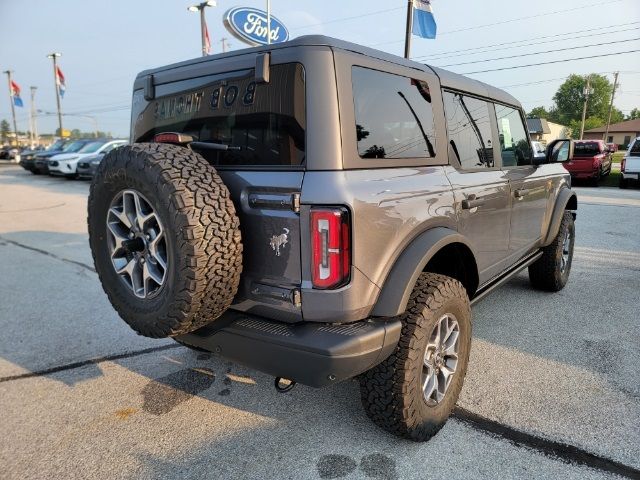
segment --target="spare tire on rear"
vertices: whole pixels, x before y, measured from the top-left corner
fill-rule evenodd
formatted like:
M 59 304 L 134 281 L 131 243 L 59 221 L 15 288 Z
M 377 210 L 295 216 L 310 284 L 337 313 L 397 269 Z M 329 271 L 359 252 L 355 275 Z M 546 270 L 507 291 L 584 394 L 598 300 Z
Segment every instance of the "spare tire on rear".
M 230 305 L 238 289 L 242 267 L 242 247 L 239 221 L 228 190 L 214 168 L 201 156 L 189 149 L 170 144 L 140 143 L 111 150 L 100 164 L 92 182 L 88 204 L 89 239 L 95 266 L 104 290 L 119 315 L 140 335 L 156 338 L 179 335 L 193 331 L 218 318 Z

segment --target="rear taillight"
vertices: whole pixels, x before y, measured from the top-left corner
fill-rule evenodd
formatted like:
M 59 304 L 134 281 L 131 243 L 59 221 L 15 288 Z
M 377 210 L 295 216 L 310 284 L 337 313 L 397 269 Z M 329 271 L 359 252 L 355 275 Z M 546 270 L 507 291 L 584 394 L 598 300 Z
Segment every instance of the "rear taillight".
M 350 275 L 351 257 L 350 251 L 351 235 L 349 216 L 348 210 L 344 208 L 311 208 L 311 217 L 312 277 L 313 288 L 326 289 L 336 288 L 348 283 Z
M 174 132 L 165 132 L 157 134 L 153 137 L 153 142 L 159 143 L 163 143 L 182 144 L 189 143 L 193 141 L 193 137 L 192 136 Z
M 621 162 L 621 172 L 625 172 L 626 161 L 626 157 L 623 157 L 622 161 Z

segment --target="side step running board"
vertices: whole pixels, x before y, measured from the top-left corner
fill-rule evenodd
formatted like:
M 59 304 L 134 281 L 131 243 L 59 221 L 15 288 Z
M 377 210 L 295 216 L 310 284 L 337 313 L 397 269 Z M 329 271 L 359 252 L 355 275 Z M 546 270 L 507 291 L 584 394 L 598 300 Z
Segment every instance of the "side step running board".
M 542 256 L 543 252 L 541 251 L 537 251 L 529 256 L 525 257 L 512 267 L 504 272 L 500 275 L 481 287 L 471 301 L 471 305 L 474 305 L 483 299 L 491 292 L 508 281 L 522 270 L 532 264 Z

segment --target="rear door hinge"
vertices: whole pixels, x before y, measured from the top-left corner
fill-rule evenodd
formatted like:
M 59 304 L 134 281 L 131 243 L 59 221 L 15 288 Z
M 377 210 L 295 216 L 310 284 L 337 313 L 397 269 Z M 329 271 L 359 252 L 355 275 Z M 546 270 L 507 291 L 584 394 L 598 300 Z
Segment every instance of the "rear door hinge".
M 300 210 L 300 199 L 301 201 L 300 193 L 293 193 L 291 196 L 291 207 L 292 211 L 298 213 Z

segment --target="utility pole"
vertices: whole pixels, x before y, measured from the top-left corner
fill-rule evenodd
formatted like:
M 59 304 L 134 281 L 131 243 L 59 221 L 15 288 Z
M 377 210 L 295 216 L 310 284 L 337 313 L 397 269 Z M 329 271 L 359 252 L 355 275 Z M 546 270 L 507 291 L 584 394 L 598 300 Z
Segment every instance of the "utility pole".
M 404 56 L 407 60 L 410 58 L 411 42 L 412 29 L 413 19 L 413 0 L 408 0 L 407 11 L 407 17 L 405 37 L 405 42 Z
M 224 53 L 227 51 L 227 47 L 231 46 L 230 45 L 227 41 L 228 39 L 225 37 L 223 37 L 220 41 L 222 45 L 222 53 Z
M 271 0 L 267 0 L 267 45 L 271 44 Z
M 608 114 L 608 118 L 605 133 L 603 139 L 606 143 L 609 130 L 611 118 L 613 104 L 616 90 L 618 82 L 618 78 L 619 72 L 614 72 L 614 82 L 613 87 L 610 104 Z
M 15 137 L 16 147 L 18 144 L 18 135 L 15 108 L 13 93 L 12 84 L 12 70 L 8 70 L 3 72 L 3 73 L 7 74 L 8 80 L 9 94 L 13 123 Z
M 588 100 L 589 95 L 593 93 L 593 92 L 590 86 L 590 74 L 587 78 L 587 82 L 586 86 L 583 90 L 584 98 L 583 110 L 582 115 L 580 135 L 580 140 L 584 139 L 583 138 L 585 124 L 585 120 Z
M 59 84 L 59 80 L 57 70 L 57 57 L 61 57 L 61 53 L 53 52 L 55 53 L 48 54 L 46 58 L 51 58 L 53 62 L 53 68 L 55 88 L 56 95 L 57 111 L 58 120 L 59 128 L 59 132 L 61 139 L 63 136 L 63 129 L 61 108 L 60 97 Z
M 30 86 L 31 93 L 30 116 L 31 120 L 31 124 L 30 128 L 31 132 L 31 144 L 32 148 L 39 143 L 37 127 L 36 109 L 35 102 L 35 96 L 37 88 L 36 86 Z
M 209 0 L 203 2 L 199 4 L 188 7 L 188 11 L 200 13 L 201 39 L 202 56 L 208 56 L 207 35 L 207 30 L 205 16 L 204 12 L 206 7 L 215 7 L 218 3 L 214 0 Z

